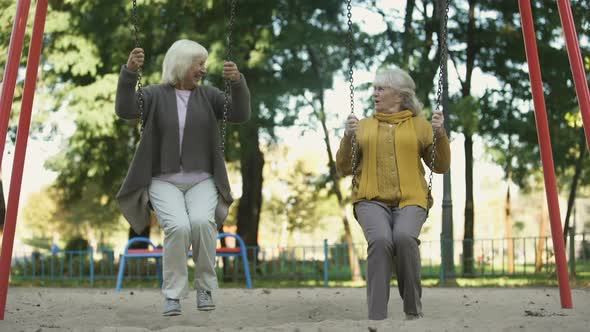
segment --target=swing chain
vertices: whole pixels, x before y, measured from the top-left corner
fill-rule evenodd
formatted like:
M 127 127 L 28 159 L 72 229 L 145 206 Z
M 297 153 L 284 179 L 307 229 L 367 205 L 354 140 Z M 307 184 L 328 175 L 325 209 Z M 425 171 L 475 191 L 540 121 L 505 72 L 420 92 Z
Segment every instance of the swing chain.
M 231 84 L 230 79 L 226 79 L 224 83 L 224 104 L 222 124 L 221 131 L 221 149 L 223 154 L 225 151 L 225 143 L 228 113 L 229 111 L 229 100 L 231 92 Z M 232 34 L 235 22 L 236 0 L 231 0 L 230 15 L 229 25 L 228 28 L 227 45 L 224 57 L 224 60 L 230 60 L 232 53 Z
M 349 79 L 350 99 L 350 103 L 351 115 L 354 115 L 354 90 L 353 67 L 354 62 L 353 41 L 353 34 L 352 13 L 351 11 L 352 7 L 351 0 L 347 0 L 347 18 L 348 30 L 347 43 L 349 59 L 349 64 L 348 73 Z M 357 157 L 356 135 L 354 132 L 351 136 L 351 143 L 352 147 L 351 151 L 352 171 L 352 181 L 353 189 L 356 185 Z
M 444 10 L 443 25 L 443 29 L 440 44 L 441 49 L 438 80 L 436 108 L 434 109 L 437 111 L 443 111 L 442 103 L 443 93 L 443 79 L 444 69 L 446 69 L 446 65 L 448 53 L 447 46 L 447 39 L 448 31 L 447 26 L 448 20 L 449 6 L 449 2 L 448 0 L 444 2 L 446 3 L 446 7 Z M 431 154 L 430 170 L 428 186 L 427 201 L 431 198 L 433 175 L 433 170 L 435 162 L 436 146 L 437 137 L 436 132 L 433 128 L 433 140 Z M 427 214 L 428 216 L 429 209 L 427 209 Z
M 142 67 L 139 67 L 137 71 L 138 76 L 137 81 L 137 102 L 139 110 L 140 131 L 140 135 L 143 134 L 144 129 L 145 125 L 144 118 L 144 102 L 142 84 L 141 80 L 142 78 Z M 137 11 L 137 1 L 133 0 L 132 22 L 134 34 L 135 47 L 138 48 L 140 47 L 139 36 L 139 31 Z

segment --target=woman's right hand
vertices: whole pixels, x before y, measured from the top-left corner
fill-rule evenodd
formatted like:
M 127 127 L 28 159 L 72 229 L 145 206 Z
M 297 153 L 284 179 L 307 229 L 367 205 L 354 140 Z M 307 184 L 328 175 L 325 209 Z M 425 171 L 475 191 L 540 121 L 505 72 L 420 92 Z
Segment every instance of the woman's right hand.
M 127 64 L 127 68 L 132 71 L 136 72 L 143 66 L 144 62 L 144 50 L 141 48 L 136 48 L 131 51 L 131 52 L 129 56 Z
M 354 114 L 350 114 L 347 119 L 345 123 L 345 136 L 350 137 L 352 133 L 353 134 L 356 134 L 359 120 L 358 119 Z

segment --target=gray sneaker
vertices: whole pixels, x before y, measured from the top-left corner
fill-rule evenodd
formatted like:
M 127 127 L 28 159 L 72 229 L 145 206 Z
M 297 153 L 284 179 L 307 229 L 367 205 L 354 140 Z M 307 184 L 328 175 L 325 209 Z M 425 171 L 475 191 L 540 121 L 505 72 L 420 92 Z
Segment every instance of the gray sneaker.
M 197 309 L 201 311 L 210 311 L 216 309 L 216 307 L 214 303 L 212 298 L 211 291 L 203 290 L 197 290 Z
M 166 298 L 164 306 L 163 316 L 176 316 L 181 314 L 181 308 L 180 301 L 177 299 L 172 299 Z

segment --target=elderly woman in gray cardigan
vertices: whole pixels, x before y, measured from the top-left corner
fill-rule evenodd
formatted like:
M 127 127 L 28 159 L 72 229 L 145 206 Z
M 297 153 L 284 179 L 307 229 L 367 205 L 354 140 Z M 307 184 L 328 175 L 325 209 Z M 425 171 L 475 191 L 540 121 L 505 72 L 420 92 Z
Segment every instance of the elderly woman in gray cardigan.
M 148 201 L 153 208 L 164 233 L 163 276 L 162 291 L 165 299 L 163 315 L 169 316 L 181 314 L 180 299 L 186 297 L 189 292 L 187 266 L 188 250 L 192 246 L 195 269 L 195 281 L 197 310 L 215 310 L 211 292 L 218 287 L 215 265 L 217 232 L 227 215 L 232 198 L 216 121 L 223 117 L 224 107 L 224 94 L 216 88 L 198 84 L 206 73 L 207 50 L 202 46 L 191 40 L 179 40 L 172 45 L 166 54 L 163 63 L 162 83 L 145 87 L 143 91 L 144 109 L 143 114 L 144 130 L 124 182 L 117 195 L 117 199 L 124 215 L 136 232 L 140 233 L 149 222 Z M 116 97 L 116 114 L 123 119 L 136 119 L 140 117 L 135 88 L 137 83 L 138 70 L 144 63 L 144 51 L 136 47 L 130 54 L 127 64 L 121 68 Z M 228 116 L 229 122 L 244 122 L 250 118 L 250 94 L 244 77 L 232 61 L 224 61 L 223 78 L 231 81 L 231 95 Z

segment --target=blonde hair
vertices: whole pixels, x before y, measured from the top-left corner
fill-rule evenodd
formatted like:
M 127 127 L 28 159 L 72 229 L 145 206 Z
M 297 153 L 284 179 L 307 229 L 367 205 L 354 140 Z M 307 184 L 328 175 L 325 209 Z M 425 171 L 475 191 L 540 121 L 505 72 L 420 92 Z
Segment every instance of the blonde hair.
M 190 40 L 182 39 L 173 43 L 166 53 L 163 63 L 162 74 L 162 82 L 174 85 L 180 81 L 182 81 L 193 64 L 198 61 L 207 59 L 208 55 L 207 51 L 203 46 L 196 42 Z
M 402 99 L 401 104 L 401 110 L 411 110 L 414 116 L 420 115 L 423 107 L 421 102 L 417 99 L 415 91 L 416 87 L 414 81 L 409 74 L 397 66 L 392 66 L 394 67 L 379 70 L 376 74 L 373 84 L 375 86 L 380 86 L 392 88 L 398 93 L 399 93 Z

